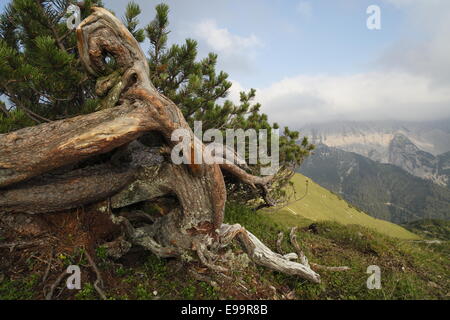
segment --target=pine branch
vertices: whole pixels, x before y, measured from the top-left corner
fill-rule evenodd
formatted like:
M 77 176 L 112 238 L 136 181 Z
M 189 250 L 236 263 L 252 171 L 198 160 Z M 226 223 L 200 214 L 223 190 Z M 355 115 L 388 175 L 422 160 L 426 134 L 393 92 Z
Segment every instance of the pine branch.
M 14 103 L 17 108 L 23 110 L 28 117 L 39 124 L 43 122 L 51 122 L 53 121 L 46 118 L 35 113 L 21 103 L 19 99 L 18 99 L 13 95 L 6 93 L 10 100 Z M 5 84 L 4 86 L 7 92 L 9 92 L 8 88 Z

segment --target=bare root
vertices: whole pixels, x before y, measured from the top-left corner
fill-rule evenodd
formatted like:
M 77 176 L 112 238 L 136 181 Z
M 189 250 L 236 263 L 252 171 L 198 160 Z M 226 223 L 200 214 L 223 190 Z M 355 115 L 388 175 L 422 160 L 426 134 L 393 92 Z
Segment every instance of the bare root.
M 46 294 L 45 299 L 48 300 L 52 300 L 53 296 L 55 290 L 67 274 L 66 270 L 64 270 L 58 277 L 55 281 L 50 287 L 50 289 L 48 293 Z
M 97 292 L 99 295 L 103 300 L 107 300 L 107 298 L 102 288 L 104 285 L 102 277 L 100 272 L 97 266 L 92 258 L 89 253 L 85 249 L 85 255 L 89 263 L 96 274 L 96 278 L 97 277 L 94 283 L 94 287 Z
M 54 253 L 54 248 L 52 248 L 50 253 L 49 256 L 48 265 L 46 269 L 46 270 L 42 279 L 42 284 L 44 284 L 47 279 L 48 275 L 49 275 L 52 264 L 53 257 Z
M 308 265 L 309 267 L 309 262 L 303 251 L 298 244 L 296 235 L 297 227 L 292 227 L 290 233 L 290 239 L 291 243 L 294 247 L 302 264 Z
M 335 271 L 339 272 L 340 271 L 346 271 L 351 270 L 351 268 L 346 266 L 335 267 L 325 266 L 318 264 L 314 263 L 310 263 L 311 267 L 312 268 L 318 270 Z
M 203 242 L 205 241 L 197 240 L 193 242 L 198 256 L 203 265 L 212 270 L 218 272 L 228 272 L 228 269 L 225 268 L 216 264 L 208 258 L 206 258 L 212 254 L 208 251 L 206 244 Z
M 221 229 L 220 236 L 226 239 L 230 239 L 230 233 L 238 238 L 251 260 L 258 264 L 285 274 L 298 276 L 302 278 L 306 279 L 315 283 L 320 283 L 320 276 L 309 267 L 309 265 L 304 265 L 300 263 L 294 262 L 289 259 L 290 257 L 283 256 L 272 251 L 266 246 L 255 236 L 244 228 L 237 224 L 232 226 L 224 224 Z

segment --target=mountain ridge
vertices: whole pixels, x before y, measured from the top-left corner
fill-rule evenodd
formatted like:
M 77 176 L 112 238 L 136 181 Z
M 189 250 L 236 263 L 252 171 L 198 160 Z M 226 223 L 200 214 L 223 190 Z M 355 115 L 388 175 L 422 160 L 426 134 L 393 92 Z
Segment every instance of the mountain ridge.
M 335 122 L 305 126 L 300 130 L 303 134 L 309 137 L 313 144 L 322 144 L 349 152 L 353 152 L 377 162 L 395 165 L 418 177 L 427 179 L 441 186 L 450 186 L 450 156 L 446 153 L 450 153 L 450 119 L 437 121 L 424 122 L 378 121 L 355 122 L 347 121 Z
M 382 147 L 387 148 L 394 135 L 397 133 L 403 134 L 422 150 L 432 154 L 436 156 L 450 151 L 450 119 L 442 119 L 433 121 L 413 122 L 389 120 L 387 121 L 340 121 L 312 124 L 308 124 L 299 128 L 302 133 L 311 138 L 313 143 L 322 143 L 333 147 L 337 147 L 347 151 L 352 151 L 343 148 L 348 145 L 350 149 L 352 144 L 375 145 Z M 366 156 L 368 154 L 359 153 Z

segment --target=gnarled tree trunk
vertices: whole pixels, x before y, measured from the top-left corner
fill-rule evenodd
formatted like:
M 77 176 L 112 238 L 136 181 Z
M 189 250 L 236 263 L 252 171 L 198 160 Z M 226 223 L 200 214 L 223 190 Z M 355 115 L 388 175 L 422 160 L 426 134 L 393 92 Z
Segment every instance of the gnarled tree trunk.
M 143 247 L 162 257 L 185 257 L 196 253 L 201 262 L 214 270 L 225 272 L 225 268 L 215 263 L 218 251 L 237 237 L 251 259 L 257 263 L 287 274 L 296 275 L 315 282 L 321 281 L 319 275 L 312 270 L 309 265 L 291 261 L 292 255 L 283 256 L 273 252 L 240 225 L 223 225 L 223 220 L 226 192 L 222 169 L 249 185 L 265 187 L 272 179 L 252 176 L 243 169 L 232 163 L 175 165 L 167 157 L 167 151 L 173 147 L 172 134 L 176 129 L 186 129 L 190 136 L 192 153 L 203 150 L 204 146 L 198 141 L 194 144 L 194 135 L 177 106 L 157 91 L 150 81 L 148 63 L 137 42 L 121 22 L 105 9 L 95 7 L 94 12 L 77 27 L 78 50 L 85 68 L 94 76 L 98 77 L 97 92 L 105 97 L 102 104 L 103 110 L 91 114 L 39 125 L 0 136 L 0 214 L 56 212 L 95 203 L 110 215 L 114 223 L 121 224 L 129 242 Z M 151 201 L 167 195 L 177 198 L 178 205 L 155 220 L 141 212 L 139 217 L 146 221 L 136 226 L 132 224 L 130 215 L 114 215 L 111 210 L 121 208 L 144 201 Z M 160 147 L 149 146 L 144 143 L 143 135 L 150 132 L 161 136 L 163 141 Z M 118 69 L 114 74 L 100 78 L 105 69 L 105 59 L 107 55 L 114 58 Z M 92 160 L 102 154 L 109 160 L 98 163 Z

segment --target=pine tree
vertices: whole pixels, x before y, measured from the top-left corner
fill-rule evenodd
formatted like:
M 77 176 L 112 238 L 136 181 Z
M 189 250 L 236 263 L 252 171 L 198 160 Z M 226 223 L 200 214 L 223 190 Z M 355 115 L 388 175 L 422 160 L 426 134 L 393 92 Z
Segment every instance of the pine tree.
M 65 22 L 67 8 L 73 2 L 66 0 L 13 0 L 0 17 L 0 94 L 8 98 L 8 108 L 3 103 L 0 114 L 0 132 L 9 132 L 23 127 L 92 112 L 99 109 L 100 98 L 95 93 L 95 80 L 88 75 L 79 62 L 75 34 L 72 30 L 68 30 Z M 270 124 L 267 115 L 260 112 L 261 105 L 255 102 L 256 90 L 252 89 L 248 92 L 241 92 L 240 102 L 236 104 L 226 99 L 232 84 L 228 79 L 228 73 L 216 71 L 218 56 L 213 53 L 202 59 L 198 59 L 197 42 L 188 38 L 184 44 L 168 46 L 169 26 L 169 7 L 165 4 L 156 5 L 156 17 L 143 29 L 139 28 L 138 16 L 142 12 L 136 3 L 131 2 L 127 5 L 125 15 L 122 19 L 125 25 L 138 42 L 149 41 L 151 46 L 148 55 L 151 79 L 156 88 L 179 106 L 191 127 L 195 121 L 202 121 L 203 130 L 217 128 L 224 131 L 228 129 L 267 129 L 271 135 L 271 129 L 278 129 L 278 123 Z M 313 148 L 305 137 L 298 145 L 299 133 L 285 127 L 280 138 L 280 161 L 284 169 L 280 171 L 280 185 L 287 183 L 291 176 L 292 169 L 301 163 Z M 250 200 L 254 197 L 247 186 L 234 185 L 231 180 L 229 184 L 237 198 Z M 82 19 L 90 14 L 92 6 L 103 6 L 100 0 L 83 1 L 82 10 Z M 277 187 L 272 190 L 272 198 L 279 198 L 285 194 L 281 188 Z M 250 167 L 254 173 L 259 172 L 259 166 L 255 165 Z M 110 68 L 114 68 L 113 60 Z
M 187 149 L 183 150 L 182 160 L 192 160 L 192 151 L 203 152 L 208 147 L 202 142 L 197 142 L 191 126 L 194 121 L 202 120 L 204 129 L 278 129 L 278 124 L 270 124 L 267 115 L 260 112 L 261 105 L 253 102 L 257 91 L 242 92 L 239 104 L 226 100 L 231 84 L 226 73 L 216 71 L 217 54 L 210 54 L 202 60 L 197 60 L 197 43 L 189 39 L 182 45 L 167 46 L 169 7 L 163 4 L 156 6 L 156 18 L 143 29 L 139 28 L 139 7 L 134 3 L 129 4 L 122 22 L 109 11 L 101 8 L 93 8 L 92 19 L 87 19 L 77 30 L 77 40 L 64 24 L 65 10 L 71 1 L 13 0 L 0 19 L 0 49 L 1 93 L 9 98 L 8 105 L 1 104 L 1 130 L 8 131 L 45 121 L 53 121 L 0 136 L 1 151 L 0 156 L 0 214 L 23 213 L 48 213 L 66 211 L 68 219 L 78 225 L 76 210 L 87 205 L 95 219 L 106 219 L 115 226 L 100 241 L 120 250 L 113 256 L 122 257 L 134 244 L 161 257 L 195 260 L 190 254 L 196 254 L 202 264 L 213 270 L 224 272 L 228 269 L 216 264 L 229 260 L 221 251 L 235 238 L 239 239 L 243 249 L 255 263 L 318 283 L 320 278 L 303 257 L 299 263 L 275 253 L 239 224 L 231 225 L 224 222 L 226 201 L 232 198 L 258 207 L 275 205 L 284 196 L 282 187 L 290 180 L 293 170 L 312 149 L 306 138 L 298 145 L 299 133 L 285 128 L 280 141 L 281 168 L 275 176 L 260 177 L 250 171 L 263 167 L 263 163 L 254 164 L 250 169 L 232 162 L 176 164 L 172 152 L 179 144 L 172 140 L 173 134 L 180 129 L 187 135 Z M 146 37 L 150 40 L 151 47 L 147 61 L 138 43 Z M 162 204 L 164 209 L 158 212 L 128 211 L 133 207 L 145 210 L 146 206 Z M 76 237 L 100 240 L 100 235 L 91 230 L 89 223 L 89 229 Z M 101 5 L 100 1 L 88 1 L 83 4 L 83 17 L 90 14 L 92 4 Z M 41 232 L 47 234 L 48 228 L 43 226 Z M 248 159 L 248 149 L 243 156 Z

